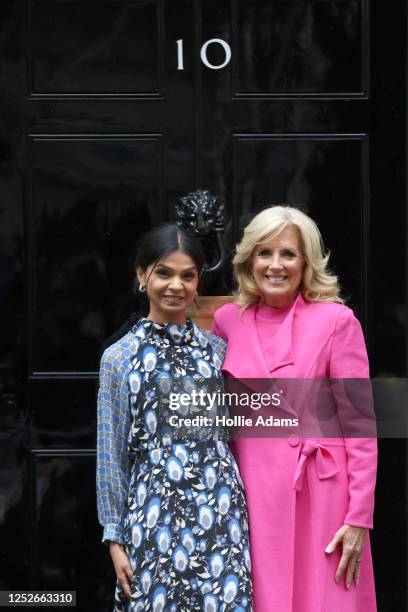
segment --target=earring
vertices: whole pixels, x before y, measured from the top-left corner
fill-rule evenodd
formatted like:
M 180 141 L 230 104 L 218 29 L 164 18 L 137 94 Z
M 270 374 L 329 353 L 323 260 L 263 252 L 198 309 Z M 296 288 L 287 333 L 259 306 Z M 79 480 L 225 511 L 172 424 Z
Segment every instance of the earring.
M 147 292 L 146 291 L 146 287 L 143 285 L 139 285 L 138 291 L 141 293 Z
M 249 278 L 252 282 L 253 281 L 255 280 L 253 275 L 251 274 L 249 274 Z

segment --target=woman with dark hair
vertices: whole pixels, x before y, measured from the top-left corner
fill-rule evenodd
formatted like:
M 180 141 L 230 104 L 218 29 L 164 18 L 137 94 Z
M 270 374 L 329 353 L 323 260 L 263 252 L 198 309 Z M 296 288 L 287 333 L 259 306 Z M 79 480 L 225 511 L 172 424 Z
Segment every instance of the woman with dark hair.
M 145 316 L 140 318 L 127 333 L 104 351 L 101 362 L 98 408 L 97 490 L 99 520 L 104 528 L 103 539 L 109 546 L 116 573 L 115 611 L 179 611 L 252 610 L 247 515 L 242 486 L 235 462 L 228 448 L 225 433 L 210 426 L 212 421 L 202 421 L 193 429 L 186 427 L 197 406 L 172 405 L 173 400 L 203 390 L 219 390 L 221 383 L 220 371 L 225 351 L 225 342 L 186 319 L 186 311 L 195 299 L 204 258 L 200 243 L 194 236 L 172 224 L 164 224 L 155 228 L 142 238 L 136 255 L 136 273 L 140 296 L 147 296 Z

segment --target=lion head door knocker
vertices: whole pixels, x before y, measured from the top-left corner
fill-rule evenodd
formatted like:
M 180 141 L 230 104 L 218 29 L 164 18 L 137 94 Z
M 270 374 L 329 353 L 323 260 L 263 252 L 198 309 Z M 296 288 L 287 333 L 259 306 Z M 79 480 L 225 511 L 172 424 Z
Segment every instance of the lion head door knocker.
M 196 234 L 203 244 L 206 254 L 207 262 L 209 258 L 212 264 L 206 264 L 205 273 L 211 273 L 220 269 L 223 265 L 225 261 L 225 249 L 222 237 L 224 230 L 224 206 L 218 197 L 213 195 L 207 190 L 198 190 L 190 193 L 179 199 L 175 206 L 176 212 L 176 223 L 180 226 Z M 216 248 L 214 252 L 214 245 Z

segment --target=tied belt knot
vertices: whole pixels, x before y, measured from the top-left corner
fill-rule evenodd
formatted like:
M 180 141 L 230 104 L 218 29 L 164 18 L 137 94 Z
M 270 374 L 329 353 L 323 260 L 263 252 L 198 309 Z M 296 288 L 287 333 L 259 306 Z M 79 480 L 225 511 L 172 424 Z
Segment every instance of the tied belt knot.
M 303 478 L 307 461 L 314 453 L 316 456 L 316 470 L 318 478 L 322 480 L 330 478 L 336 475 L 340 471 L 332 454 L 326 447 L 313 440 L 307 440 L 302 445 L 294 479 L 294 489 L 298 491 L 302 490 Z

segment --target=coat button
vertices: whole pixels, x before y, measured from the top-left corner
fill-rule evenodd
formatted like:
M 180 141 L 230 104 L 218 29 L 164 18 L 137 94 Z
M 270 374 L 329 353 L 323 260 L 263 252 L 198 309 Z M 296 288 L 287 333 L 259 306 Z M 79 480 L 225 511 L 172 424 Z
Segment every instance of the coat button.
M 288 441 L 290 446 L 295 447 L 299 445 L 300 441 L 299 437 L 293 435 L 289 437 Z

